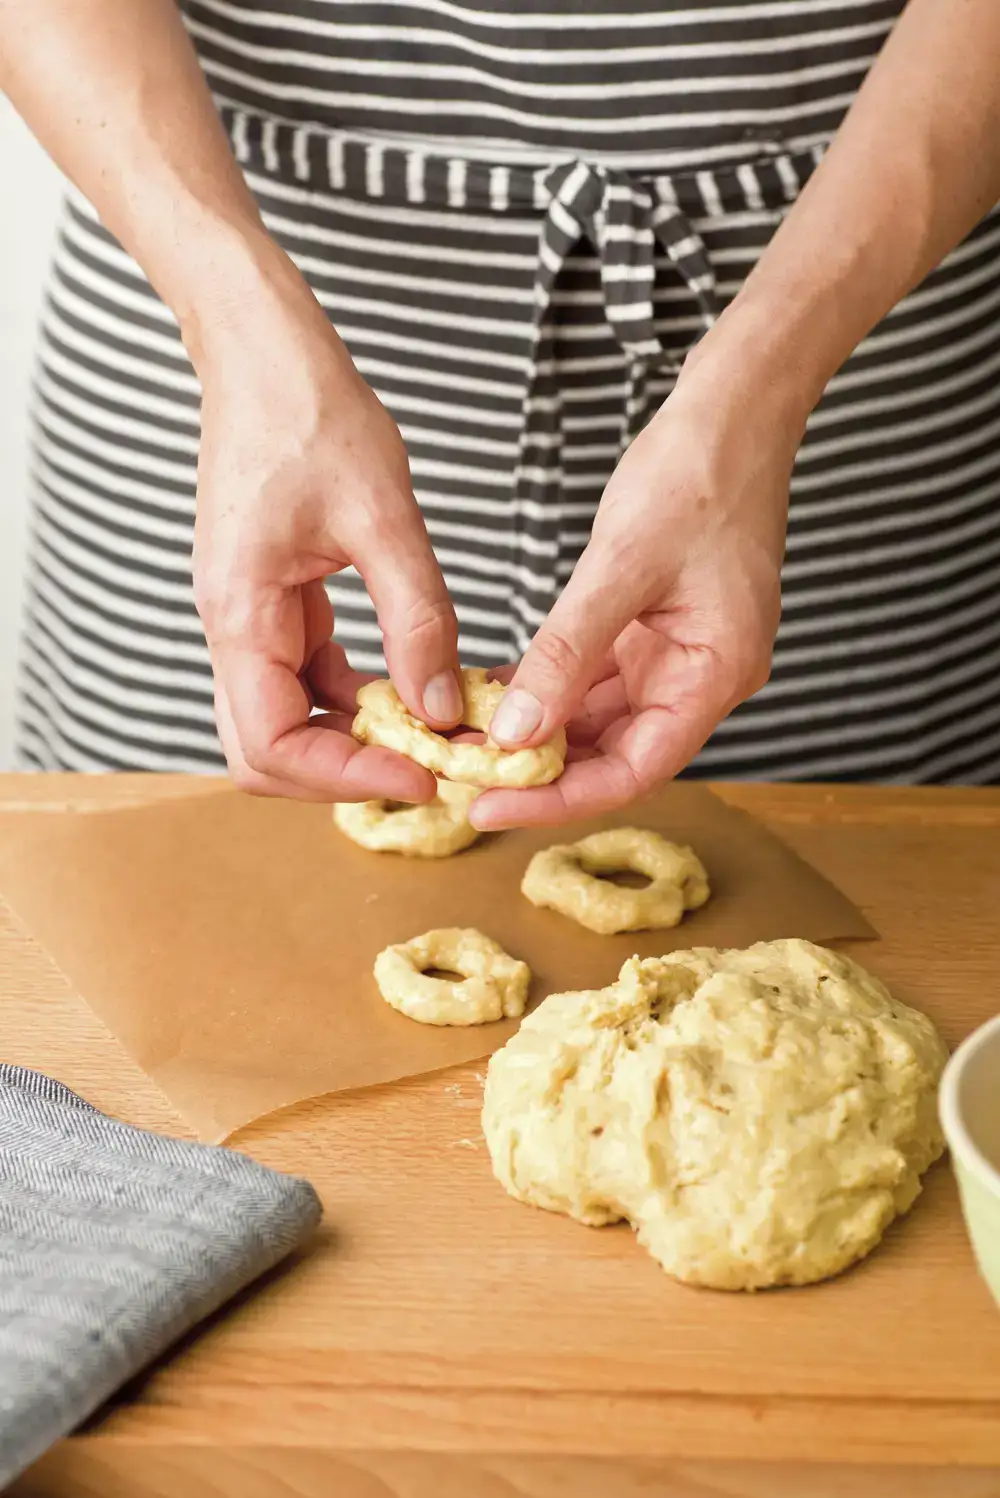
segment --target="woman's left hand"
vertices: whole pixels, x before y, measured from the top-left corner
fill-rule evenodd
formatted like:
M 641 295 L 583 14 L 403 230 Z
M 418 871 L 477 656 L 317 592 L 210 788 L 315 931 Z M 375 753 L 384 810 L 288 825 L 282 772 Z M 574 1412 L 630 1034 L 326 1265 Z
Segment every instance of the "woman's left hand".
M 552 785 L 520 791 L 490 790 L 476 800 L 471 818 L 481 829 L 558 822 L 600 814 L 628 803 L 676 774 L 692 759 L 721 719 L 766 682 L 780 611 L 780 583 L 791 469 L 808 413 L 778 385 L 721 377 L 717 360 L 701 349 L 690 359 L 667 403 L 624 454 L 604 493 L 589 543 L 562 595 L 525 654 L 494 718 L 490 734 L 506 748 L 542 743 L 566 723 L 572 748 L 565 773 Z

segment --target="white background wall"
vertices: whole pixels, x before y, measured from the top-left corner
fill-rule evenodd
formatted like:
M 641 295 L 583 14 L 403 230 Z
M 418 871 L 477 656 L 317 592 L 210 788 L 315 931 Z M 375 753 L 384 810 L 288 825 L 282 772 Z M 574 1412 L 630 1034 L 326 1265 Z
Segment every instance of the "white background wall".
M 0 96 L 0 353 L 0 770 L 11 767 L 14 667 L 19 620 L 27 514 L 27 400 L 35 353 L 35 330 L 61 188 L 60 175 L 5 100 Z

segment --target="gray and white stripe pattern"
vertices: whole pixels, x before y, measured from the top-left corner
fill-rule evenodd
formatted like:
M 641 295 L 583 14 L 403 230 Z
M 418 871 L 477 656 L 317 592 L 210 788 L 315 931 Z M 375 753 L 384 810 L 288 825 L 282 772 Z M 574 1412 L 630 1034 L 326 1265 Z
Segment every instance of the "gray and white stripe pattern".
M 772 0 L 725 4 L 553 4 L 545 15 L 516 0 L 499 10 L 445 0 L 191 0 L 183 7 L 236 152 L 272 231 L 300 265 L 369 380 L 398 420 L 410 454 L 415 489 L 459 614 L 463 659 L 485 665 L 516 657 L 541 621 L 584 547 L 603 487 L 624 445 L 670 390 L 683 355 L 737 290 L 816 164 L 901 5 L 855 0 Z M 691 772 L 731 777 L 989 781 L 1000 775 L 1000 216 L 993 215 L 860 346 L 813 415 L 794 479 L 782 622 L 771 683 L 718 729 Z M 33 767 L 209 769 L 219 765 L 207 654 L 193 606 L 189 571 L 200 394 L 171 317 L 86 203 L 68 203 L 53 272 L 39 375 L 35 563 L 24 673 L 21 757 Z M 339 636 L 360 668 L 382 667 L 378 629 L 361 583 L 351 572 L 331 580 Z
M 21 1068 L 0 1064 L 0 1486 L 10 1481 L 184 1333 L 295 1248 L 320 1220 L 319 1200 L 306 1182 L 277 1174 L 236 1153 L 149 1134 L 106 1117 L 56 1081 Z

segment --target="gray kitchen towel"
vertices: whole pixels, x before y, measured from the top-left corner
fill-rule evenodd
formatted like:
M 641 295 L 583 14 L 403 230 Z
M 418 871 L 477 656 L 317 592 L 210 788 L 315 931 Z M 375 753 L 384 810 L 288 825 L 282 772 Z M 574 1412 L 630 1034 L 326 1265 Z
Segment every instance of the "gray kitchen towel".
M 276 1173 L 235 1152 L 154 1135 L 111 1119 L 57 1082 L 32 1071 L 0 1063 L 0 1486 L 4 1486 L 192 1326 L 289 1253 L 318 1222 L 322 1209 L 309 1183 Z

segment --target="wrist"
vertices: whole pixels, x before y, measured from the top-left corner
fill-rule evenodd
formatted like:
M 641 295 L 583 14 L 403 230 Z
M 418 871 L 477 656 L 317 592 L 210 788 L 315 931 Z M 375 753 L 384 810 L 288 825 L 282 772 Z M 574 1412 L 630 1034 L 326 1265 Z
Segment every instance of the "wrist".
M 774 304 L 777 299 L 748 287 L 726 309 L 719 320 L 697 344 L 685 362 L 681 378 L 688 376 L 718 384 L 720 398 L 747 402 L 773 420 L 801 432 L 834 370 L 824 357 L 814 311 L 804 300 L 796 306 Z
M 235 356 L 253 358 L 255 350 L 270 363 L 280 348 L 279 328 L 313 326 L 326 338 L 335 337 L 322 310 L 294 262 L 260 224 L 226 225 L 201 241 L 198 263 L 190 280 L 191 294 L 183 293 L 172 302 L 184 345 L 201 380 Z
M 922 243 L 926 227 L 918 205 L 907 216 L 895 202 L 888 208 L 849 215 L 841 211 L 832 227 L 817 217 L 822 210 L 829 218 L 829 206 L 811 182 L 736 296 L 685 362 L 685 373 L 711 363 L 715 379 L 744 386 L 756 407 L 770 408 L 775 418 L 802 427 L 822 396 L 826 386 L 870 330 L 916 279 L 913 246 Z
M 733 303 L 687 356 L 668 404 L 675 410 L 680 406 L 707 416 L 712 427 L 721 431 L 763 432 L 787 448 L 790 461 L 802 440 L 809 415 L 824 389 L 825 378 L 795 337 L 776 336 L 774 322 L 765 306 Z

